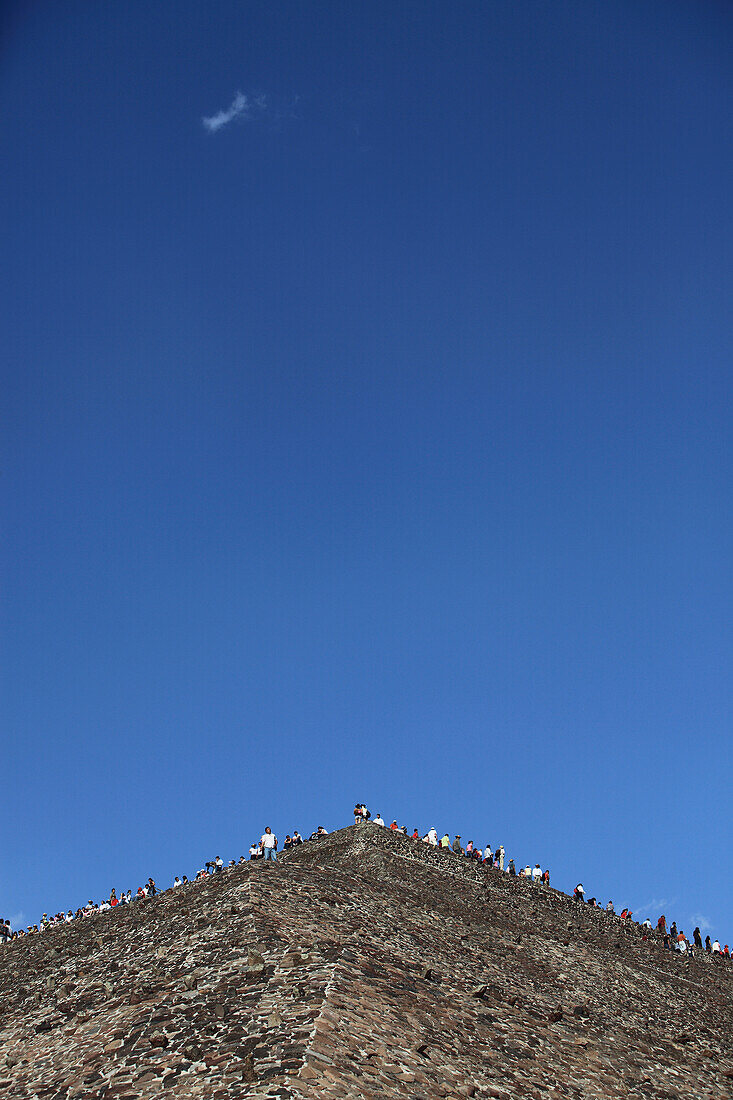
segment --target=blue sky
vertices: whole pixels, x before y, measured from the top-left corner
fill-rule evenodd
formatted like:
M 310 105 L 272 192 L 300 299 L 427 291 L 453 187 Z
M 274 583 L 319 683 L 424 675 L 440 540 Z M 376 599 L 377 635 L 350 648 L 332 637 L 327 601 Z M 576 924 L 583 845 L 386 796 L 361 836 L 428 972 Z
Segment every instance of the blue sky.
M 154 878 L 164 884 L 216 854 L 237 858 L 269 822 L 279 834 L 347 823 L 356 797 L 411 828 L 435 826 L 550 868 L 553 881 L 656 917 L 660 905 L 687 931 L 693 918 L 730 937 L 733 501 L 731 118 L 733 11 L 716 2 L 383 4 L 181 3 L 170 5 L 8 4 L 4 12 L 0 97 L 6 168 L 0 180 L 2 318 L 3 850 L 0 859 L 0 912 L 27 920 Z

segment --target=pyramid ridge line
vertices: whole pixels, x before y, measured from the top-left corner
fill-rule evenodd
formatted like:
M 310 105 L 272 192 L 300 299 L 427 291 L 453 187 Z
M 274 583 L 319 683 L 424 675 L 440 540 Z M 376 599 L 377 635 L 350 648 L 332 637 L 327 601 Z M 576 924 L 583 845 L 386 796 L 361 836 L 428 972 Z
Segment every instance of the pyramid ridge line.
M 310 1100 L 444 1100 L 580 1095 L 603 1098 L 677 1095 L 722 1100 L 729 1092 L 731 1001 L 727 969 L 659 952 L 658 969 L 638 927 L 582 905 L 558 891 L 524 881 L 376 825 L 347 826 L 267 862 L 241 864 L 130 908 L 121 921 L 91 918 L 47 938 L 31 936 L 21 951 L 0 952 L 0 1085 L 11 1098 L 41 1096 L 156 1100 L 167 1093 L 174 1100 L 241 1100 L 246 1097 Z

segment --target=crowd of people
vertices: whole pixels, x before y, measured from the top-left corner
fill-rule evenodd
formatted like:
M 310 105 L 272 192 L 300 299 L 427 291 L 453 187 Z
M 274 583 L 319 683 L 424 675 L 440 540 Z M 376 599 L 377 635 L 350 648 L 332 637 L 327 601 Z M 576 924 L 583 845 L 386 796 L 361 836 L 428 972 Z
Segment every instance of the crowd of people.
M 49 928 L 70 923 L 79 919 L 87 918 L 101 912 L 111 911 L 119 906 L 126 906 L 142 899 L 155 897 L 160 891 L 151 877 L 134 891 L 112 889 L 109 897 L 97 903 L 90 899 L 85 906 L 65 912 L 61 911 L 51 915 L 44 913 L 38 923 L 14 930 L 9 919 L 0 918 L 0 945 L 27 936 L 41 934 Z M 244 854 L 236 862 L 233 858 L 226 864 L 218 854 L 214 859 L 206 862 L 190 880 L 187 875 L 180 876 L 176 875 L 170 889 L 174 890 L 199 881 L 246 862 Z M 249 849 L 249 859 L 276 861 L 279 842 L 271 827 L 267 826 L 259 841 L 255 842 Z M 283 851 L 306 842 L 298 830 L 294 830 L 292 837 L 288 834 L 283 845 Z M 313 840 L 329 834 L 322 824 L 305 839 Z
M 470 839 L 464 848 L 461 843 L 461 834 L 456 834 L 452 843 L 448 832 L 439 838 L 434 826 L 423 836 L 415 826 L 411 834 L 405 825 L 398 826 L 396 818 L 388 828 L 434 847 L 451 850 L 455 854 L 479 862 L 506 872 L 510 875 L 528 879 L 549 886 L 550 876 L 548 869 L 542 870 L 538 863 L 533 868 L 528 864 L 517 871 L 514 859 L 510 859 L 505 863 L 505 851 L 503 845 L 498 845 L 494 851 L 488 843 L 483 850 Z M 379 812 L 373 819 L 365 804 L 356 804 L 354 811 L 355 824 L 370 821 L 378 827 L 387 827 Z
M 488 869 L 547 888 L 550 884 L 550 871 L 537 864 L 517 867 L 513 858 L 507 859 L 503 845 L 479 847 L 470 839 L 463 847 L 460 834 L 455 834 L 452 842 L 447 831 L 440 838 L 434 825 L 424 834 L 416 827 L 410 832 L 405 825 L 398 825 L 395 818 L 388 826 L 379 812 L 373 818 L 365 803 L 357 803 L 354 808 L 354 821 L 356 825 L 370 824 L 400 833 L 419 843 L 449 851 L 457 857 L 478 862 Z M 85 906 L 48 916 L 45 912 L 38 923 L 14 931 L 9 920 L 0 918 L 0 945 L 25 936 L 40 934 L 49 928 L 132 904 L 142 899 L 155 897 L 159 892 L 154 879 L 149 879 L 134 892 L 111 890 L 110 896 L 97 903 L 90 900 Z M 692 956 L 698 951 L 730 960 L 730 947 L 706 936 L 704 943 L 700 929 L 696 927 L 691 941 L 674 922 L 667 929 L 666 916 L 660 915 L 656 925 L 657 939 L 666 949 Z M 205 863 L 192 880 L 176 875 L 169 890 L 175 890 L 246 862 L 244 855 L 226 864 L 219 855 Z M 249 861 L 276 862 L 280 841 L 268 825 L 261 837 L 249 847 Z M 305 840 L 297 830 L 286 836 L 281 851 L 287 851 L 308 841 L 314 841 L 329 834 L 321 824 Z M 586 900 L 583 884 L 578 882 L 572 896 L 577 903 L 602 910 L 616 917 L 613 900 L 603 908 L 594 896 Z M 640 925 L 643 939 L 648 939 L 654 928 L 648 916 Z M 625 908 L 617 916 L 622 920 L 633 921 L 631 909 Z
M 722 947 L 718 939 L 711 941 L 709 934 L 705 938 L 704 944 L 699 926 L 695 927 L 691 942 L 682 930 L 678 930 L 676 922 L 672 922 L 668 932 L 665 915 L 660 915 L 655 928 L 663 944 L 667 949 L 685 954 L 694 955 L 696 949 L 727 958 L 731 957 L 728 944 Z M 585 892 L 582 883 L 577 883 L 573 895 L 575 901 L 586 904 L 592 908 L 602 908 L 594 896 L 585 900 Z M 647 933 L 652 931 L 652 921 L 647 917 L 639 925 L 643 933 L 643 939 L 648 939 Z M 633 920 L 633 912 L 628 908 L 623 908 L 617 916 L 622 920 Z M 614 902 L 610 899 L 604 909 L 607 913 L 615 914 Z
M 455 834 L 452 843 L 448 832 L 439 838 L 434 825 L 424 835 L 415 827 L 410 834 L 406 825 L 398 825 L 395 818 L 388 827 L 379 812 L 374 818 L 364 803 L 356 803 L 354 810 L 354 820 L 357 825 L 367 822 L 395 831 L 432 846 L 449 850 L 458 856 L 478 861 L 489 868 L 548 887 L 550 883 L 550 869 L 542 869 L 539 862 L 532 867 L 529 863 L 517 871 L 514 858 L 506 859 L 504 846 L 500 844 L 494 849 L 488 843 L 483 850 L 470 840 L 463 847 L 460 834 Z M 670 950 L 693 956 L 696 950 L 727 959 L 731 958 L 729 945 L 722 947 L 718 939 L 711 941 L 709 934 L 703 943 L 700 927 L 696 927 L 691 942 L 673 921 L 668 933 L 666 926 L 666 918 L 662 915 L 657 922 L 657 931 L 664 947 Z M 615 908 L 612 899 L 603 908 L 594 896 L 586 900 L 583 884 L 578 882 L 572 894 L 575 901 L 604 911 L 615 916 Z M 643 940 L 649 939 L 648 933 L 652 931 L 652 922 L 647 917 L 640 925 Z M 633 915 L 631 910 L 625 906 L 618 915 L 619 919 L 632 921 Z
M 278 838 L 272 834 L 271 828 L 267 827 L 259 842 L 255 841 L 249 850 L 249 857 L 251 861 L 261 859 L 273 861 L 277 861 Z M 283 851 L 287 851 L 304 843 L 304 839 L 296 829 L 292 836 L 288 833 L 283 844 Z M 328 831 L 323 826 L 319 826 L 307 839 L 312 840 L 328 835 Z

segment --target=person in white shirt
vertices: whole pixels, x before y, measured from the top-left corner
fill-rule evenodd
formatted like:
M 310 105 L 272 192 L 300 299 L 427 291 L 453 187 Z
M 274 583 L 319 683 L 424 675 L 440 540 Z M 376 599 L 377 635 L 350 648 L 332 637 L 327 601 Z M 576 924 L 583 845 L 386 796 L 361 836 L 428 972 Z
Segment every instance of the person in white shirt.
M 260 859 L 262 855 L 262 852 L 258 844 L 253 844 L 249 850 L 250 861 Z
M 651 929 L 652 925 L 650 919 L 646 918 L 642 924 L 642 927 L 646 929 Z
M 380 826 L 386 826 L 384 821 L 378 812 L 376 816 L 373 820 L 373 824 Z
M 540 865 L 536 864 L 531 873 L 532 878 L 533 882 L 538 883 L 541 881 L 542 875 L 542 871 Z
M 215 860 L 215 864 L 216 872 L 221 872 L 223 867 L 223 861 L 221 857 L 217 856 Z
M 437 846 L 438 842 L 437 831 L 434 826 L 427 833 L 428 841 L 431 846 Z
M 711 949 L 712 953 L 721 953 L 721 947 L 719 941 L 716 939 L 713 943 Z
M 504 855 L 505 853 L 503 845 L 500 845 L 497 850 L 497 854 L 499 859 L 499 868 L 502 872 L 504 869 Z
M 263 854 L 264 861 L 277 861 L 277 838 L 272 832 L 271 828 L 268 826 L 261 838 L 260 844 Z
M 176 876 L 173 885 L 174 889 L 181 886 L 181 881 L 178 876 Z

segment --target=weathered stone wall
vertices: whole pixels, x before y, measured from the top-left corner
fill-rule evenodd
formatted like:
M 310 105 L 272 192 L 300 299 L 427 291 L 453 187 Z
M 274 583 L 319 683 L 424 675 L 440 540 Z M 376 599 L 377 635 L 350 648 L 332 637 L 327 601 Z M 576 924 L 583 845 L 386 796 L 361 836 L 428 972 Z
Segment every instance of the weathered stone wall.
M 638 927 L 576 904 L 564 895 L 499 873 L 368 824 L 296 848 L 277 864 L 249 864 L 144 902 L 58 928 L 0 949 L 0 1097 L 64 1100 L 69 1097 L 280 1097 L 336 1098 L 551 1097 L 721 1098 L 733 1096 L 733 978 L 730 965 L 706 957 L 689 961 L 643 940 Z

